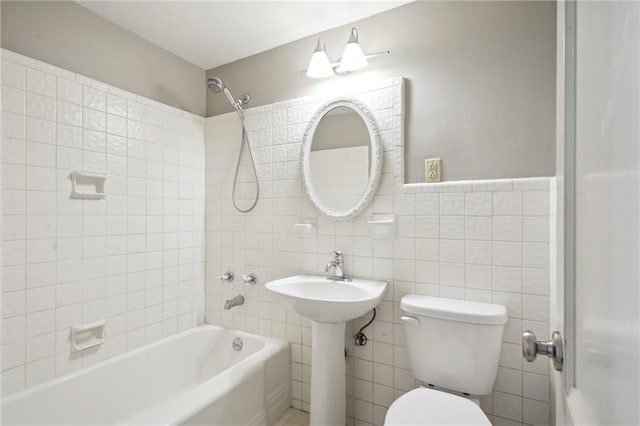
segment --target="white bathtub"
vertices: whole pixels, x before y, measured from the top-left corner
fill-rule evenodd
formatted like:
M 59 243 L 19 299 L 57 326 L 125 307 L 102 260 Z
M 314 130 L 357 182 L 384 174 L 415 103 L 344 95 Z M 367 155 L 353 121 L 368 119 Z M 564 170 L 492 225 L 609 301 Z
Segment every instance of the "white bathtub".
M 7 397 L 2 401 L 2 425 L 248 425 L 270 425 L 284 413 L 289 406 L 289 352 L 287 343 L 215 326 L 205 325 L 173 336 L 72 374 Z M 231 347 L 236 336 L 243 340 L 243 348 L 237 352 Z

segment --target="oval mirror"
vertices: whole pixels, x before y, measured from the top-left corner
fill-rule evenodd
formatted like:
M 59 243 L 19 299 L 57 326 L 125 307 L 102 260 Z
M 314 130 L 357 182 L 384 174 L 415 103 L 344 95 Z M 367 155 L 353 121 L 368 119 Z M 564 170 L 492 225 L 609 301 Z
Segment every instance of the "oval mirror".
M 315 207 L 330 218 L 346 220 L 355 216 L 368 206 L 376 192 L 380 180 L 382 168 L 382 153 L 375 119 L 367 107 L 357 100 L 343 98 L 331 101 L 319 108 L 309 123 L 303 139 L 301 157 L 303 182 L 306 194 Z

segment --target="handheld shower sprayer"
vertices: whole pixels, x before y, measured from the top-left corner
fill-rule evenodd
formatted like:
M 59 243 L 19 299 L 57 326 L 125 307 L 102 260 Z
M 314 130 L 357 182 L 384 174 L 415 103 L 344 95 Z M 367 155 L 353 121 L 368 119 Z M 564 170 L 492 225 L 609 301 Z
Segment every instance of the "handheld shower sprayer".
M 256 166 L 254 161 L 244 118 L 244 112 L 242 106 L 248 104 L 250 100 L 249 94 L 244 94 L 240 99 L 235 99 L 220 78 L 212 77 L 207 79 L 207 85 L 210 90 L 215 93 L 224 93 L 224 94 L 237 112 L 241 122 L 242 128 L 242 132 L 240 148 L 234 179 L 232 193 L 232 201 L 236 210 L 242 213 L 247 213 L 255 208 L 259 199 L 260 194 Z M 245 144 L 247 145 L 250 159 L 253 166 L 253 170 L 256 184 L 256 189 L 255 198 L 251 206 L 247 209 L 243 209 L 238 206 L 236 202 L 236 189 L 241 162 Z
M 243 113 L 242 106 L 248 104 L 250 100 L 249 94 L 243 94 L 241 98 L 235 99 L 220 78 L 210 77 L 207 81 L 208 88 L 215 93 L 224 93 L 224 94 L 235 109 L 241 114 Z

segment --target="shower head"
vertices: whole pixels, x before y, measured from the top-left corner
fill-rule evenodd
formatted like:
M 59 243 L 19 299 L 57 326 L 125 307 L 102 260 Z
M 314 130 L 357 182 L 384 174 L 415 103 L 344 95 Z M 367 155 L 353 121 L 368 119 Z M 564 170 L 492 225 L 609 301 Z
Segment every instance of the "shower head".
M 249 95 L 245 94 L 239 99 L 234 99 L 234 98 L 221 79 L 216 77 L 210 77 L 207 81 L 207 85 L 210 90 L 215 93 L 224 93 L 229 101 L 239 114 L 242 114 L 242 105 L 246 105 L 249 101 Z
M 210 77 L 207 82 L 208 88 L 212 91 L 216 93 L 220 93 L 226 87 L 222 81 L 221 79 L 213 77 Z

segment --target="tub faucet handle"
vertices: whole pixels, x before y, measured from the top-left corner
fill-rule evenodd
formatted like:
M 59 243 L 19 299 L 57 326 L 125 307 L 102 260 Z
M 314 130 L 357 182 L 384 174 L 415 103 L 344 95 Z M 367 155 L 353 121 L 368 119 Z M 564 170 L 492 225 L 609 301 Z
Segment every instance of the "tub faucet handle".
M 254 273 L 250 273 L 250 274 L 242 276 L 243 280 L 243 282 L 247 285 L 255 285 L 257 282 L 257 278 L 255 274 Z
M 218 276 L 219 280 L 228 282 L 232 282 L 234 280 L 234 276 L 233 272 L 229 271 L 228 270 L 225 274 Z

